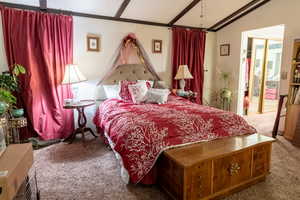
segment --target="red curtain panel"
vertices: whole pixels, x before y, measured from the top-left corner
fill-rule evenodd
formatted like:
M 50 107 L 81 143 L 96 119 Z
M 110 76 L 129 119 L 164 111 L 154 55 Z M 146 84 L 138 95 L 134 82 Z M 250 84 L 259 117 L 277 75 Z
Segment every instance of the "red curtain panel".
M 173 83 L 172 85 L 174 89 L 178 88 L 178 81 L 174 79 L 178 69 L 179 65 L 188 65 L 190 71 L 194 78 L 195 79 L 186 80 L 186 90 L 191 90 L 198 93 L 197 99 L 195 103 L 202 104 L 203 89 L 204 75 L 204 58 L 205 50 L 206 32 L 198 30 L 179 28 L 172 28 L 173 44 L 172 61 L 173 69 L 172 71 Z
M 65 138 L 73 131 L 74 127 L 72 110 L 67 110 L 63 109 L 63 99 L 72 97 L 72 93 L 69 86 L 61 85 L 64 73 L 65 65 L 72 63 L 73 57 L 73 17 L 31 11 L 27 11 L 2 7 L 1 10 L 3 30 L 6 54 L 9 66 L 15 63 L 21 64 L 26 68 L 27 72 L 25 76 L 21 77 L 20 81 L 22 101 L 26 110 L 27 116 L 34 130 L 41 138 L 46 140 L 51 139 Z

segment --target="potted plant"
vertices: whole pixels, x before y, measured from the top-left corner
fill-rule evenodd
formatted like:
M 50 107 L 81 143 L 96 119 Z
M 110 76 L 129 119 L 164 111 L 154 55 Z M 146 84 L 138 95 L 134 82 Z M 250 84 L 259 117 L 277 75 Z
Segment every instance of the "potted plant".
M 12 73 L 8 72 L 3 72 L 0 76 L 0 114 L 1 116 L 8 112 L 14 117 L 19 117 L 23 116 L 24 112 L 24 109 L 20 108 L 19 109 L 16 107 L 16 103 L 17 99 L 13 94 L 13 92 L 17 92 L 19 88 L 18 85 L 18 76 L 21 74 L 25 74 L 26 72 L 25 68 L 21 65 L 17 64 L 14 64 L 13 67 Z

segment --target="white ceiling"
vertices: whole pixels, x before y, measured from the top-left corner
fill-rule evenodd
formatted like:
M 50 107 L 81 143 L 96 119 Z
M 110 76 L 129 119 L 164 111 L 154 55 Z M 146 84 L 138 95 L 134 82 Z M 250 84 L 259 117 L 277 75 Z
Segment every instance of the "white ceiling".
M 125 18 L 156 22 L 164 23 L 168 23 L 188 5 L 193 1 L 191 0 L 131 0 L 121 17 Z M 202 0 L 202 3 L 200 2 L 177 22 L 176 25 L 182 25 L 208 28 L 248 3 L 253 0 Z M 109 16 L 114 16 L 124 0 L 48 0 L 48 7 L 56 9 L 70 10 L 76 12 L 88 13 L 93 14 Z M 39 0 L 0 0 L 5 2 L 23 4 L 34 6 L 39 6 Z M 202 5 L 204 9 L 204 18 L 200 18 Z
M 206 28 L 213 26 L 216 23 L 231 14 L 235 11 L 239 9 L 248 3 L 252 1 L 253 0 L 203 0 L 203 1 L 199 3 L 191 10 L 179 20 L 176 24 L 181 25 L 200 26 L 201 24 Z M 201 12 L 201 4 L 203 4 L 203 10 L 204 16 L 202 19 L 200 18 Z

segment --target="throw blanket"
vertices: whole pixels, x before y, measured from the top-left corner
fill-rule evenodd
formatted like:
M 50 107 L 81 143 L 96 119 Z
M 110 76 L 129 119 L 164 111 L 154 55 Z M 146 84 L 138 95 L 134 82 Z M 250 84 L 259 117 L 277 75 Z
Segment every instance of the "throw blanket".
M 116 99 L 110 99 L 101 104 L 94 118 L 95 125 L 105 131 L 115 145 L 114 150 L 120 154 L 122 158 L 124 166 L 128 171 L 130 176 L 131 183 L 138 183 L 150 171 L 158 157 L 164 150 L 174 147 L 221 138 L 246 134 L 251 134 L 257 131 L 251 126 L 241 117 L 234 113 L 192 103 L 180 97 L 170 95 L 167 104 L 157 105 L 159 104 L 135 104 Z

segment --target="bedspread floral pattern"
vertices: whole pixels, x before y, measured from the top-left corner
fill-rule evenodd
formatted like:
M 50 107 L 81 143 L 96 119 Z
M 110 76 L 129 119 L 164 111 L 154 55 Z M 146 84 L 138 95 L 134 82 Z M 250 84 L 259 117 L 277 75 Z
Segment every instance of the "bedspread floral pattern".
M 180 145 L 212 140 L 214 139 L 247 134 L 251 134 L 257 131 L 251 126 L 241 117 L 233 113 L 206 106 L 202 106 L 190 102 L 182 98 L 170 95 L 167 104 L 134 104 L 115 99 L 106 100 L 98 109 L 94 118 L 94 123 L 108 134 L 115 145 L 114 150 L 118 152 L 122 158 L 124 166 L 128 171 L 132 183 L 137 183 L 150 171 L 161 152 L 169 148 Z

